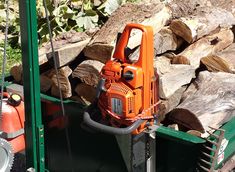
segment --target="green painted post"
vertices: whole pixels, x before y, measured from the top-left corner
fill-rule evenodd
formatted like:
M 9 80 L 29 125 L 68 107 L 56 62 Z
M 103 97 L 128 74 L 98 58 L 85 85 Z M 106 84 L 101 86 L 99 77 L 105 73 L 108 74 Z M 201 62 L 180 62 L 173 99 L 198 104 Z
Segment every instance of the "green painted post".
M 44 129 L 42 123 L 40 93 L 39 65 L 38 62 L 38 48 L 37 25 L 36 4 L 36 0 L 19 0 L 20 18 L 21 37 L 22 55 L 23 71 L 24 91 L 25 111 L 26 119 L 25 123 L 26 145 L 26 165 L 27 169 L 32 168 L 37 172 L 45 172 L 44 142 Z

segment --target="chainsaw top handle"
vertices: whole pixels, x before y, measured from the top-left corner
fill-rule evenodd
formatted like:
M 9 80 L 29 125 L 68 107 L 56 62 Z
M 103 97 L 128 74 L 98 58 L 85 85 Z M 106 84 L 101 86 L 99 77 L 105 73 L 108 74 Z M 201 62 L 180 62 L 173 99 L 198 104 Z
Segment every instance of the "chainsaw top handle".
M 131 133 L 139 127 L 144 121 L 145 120 L 140 119 L 136 121 L 131 125 L 125 128 L 118 128 L 105 125 L 97 122 L 92 119 L 91 118 L 89 113 L 88 112 L 84 112 L 84 114 L 83 119 L 85 124 L 94 129 L 101 132 L 111 134 L 118 135 L 122 135 L 129 134 Z
M 147 59 L 143 57 L 153 57 L 154 52 L 153 51 L 153 30 L 151 26 L 145 26 L 140 24 L 130 23 L 131 24 L 127 24 L 118 41 L 113 55 L 113 58 L 117 59 L 124 63 L 128 63 L 128 59 L 125 55 L 125 50 L 127 47 L 130 36 L 132 30 L 135 29 L 142 31 L 142 37 L 140 47 L 140 52 L 138 60 L 135 64 L 136 66 L 140 66 L 141 67 L 145 66 L 146 60 Z M 152 61 L 150 60 L 149 60 L 150 62 Z

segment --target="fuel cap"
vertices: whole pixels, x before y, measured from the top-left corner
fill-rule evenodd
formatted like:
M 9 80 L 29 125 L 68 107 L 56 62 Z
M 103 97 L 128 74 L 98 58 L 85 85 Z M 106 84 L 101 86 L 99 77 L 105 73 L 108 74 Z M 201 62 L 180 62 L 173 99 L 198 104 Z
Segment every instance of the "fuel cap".
M 13 106 L 17 106 L 21 103 L 22 99 L 20 95 L 13 93 L 13 95 L 12 93 L 8 99 L 8 103 Z

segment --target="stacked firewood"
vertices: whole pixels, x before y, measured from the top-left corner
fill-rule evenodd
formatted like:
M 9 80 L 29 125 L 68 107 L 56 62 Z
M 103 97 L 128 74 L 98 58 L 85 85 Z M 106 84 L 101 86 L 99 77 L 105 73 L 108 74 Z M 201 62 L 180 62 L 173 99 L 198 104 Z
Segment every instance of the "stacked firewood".
M 235 48 L 233 28 L 235 24 L 235 17 L 230 11 L 214 6 L 208 1 L 194 1 L 186 0 L 182 1 L 173 0 L 169 1 L 160 1 L 131 4 L 126 4 L 117 9 L 99 31 L 92 35 L 88 35 L 84 33 L 71 33 L 66 36 L 62 36 L 59 40 L 54 40 L 56 62 L 59 72 L 59 79 L 62 91 L 63 97 L 78 100 L 88 104 L 94 100 L 96 91 L 97 84 L 100 78 L 99 74 L 105 62 L 111 58 L 116 42 L 117 34 L 121 32 L 127 23 L 139 23 L 152 26 L 154 33 L 154 66 L 159 76 L 159 94 L 161 101 L 159 108 L 159 115 L 165 125 L 177 124 L 180 130 L 189 132 L 193 130 L 203 133 L 210 128 L 209 126 L 217 128 L 232 118 L 235 114 Z M 49 44 L 39 50 L 39 58 L 41 77 L 41 91 L 54 96 L 59 96 L 58 85 L 55 70 L 52 68 L 53 58 Z M 133 31 L 128 43 L 128 48 L 136 50 L 128 57 L 133 63 L 138 60 L 139 48 L 141 33 Z M 22 82 L 22 77 L 19 71 L 23 70 L 16 66 L 12 68 L 11 73 L 17 82 Z

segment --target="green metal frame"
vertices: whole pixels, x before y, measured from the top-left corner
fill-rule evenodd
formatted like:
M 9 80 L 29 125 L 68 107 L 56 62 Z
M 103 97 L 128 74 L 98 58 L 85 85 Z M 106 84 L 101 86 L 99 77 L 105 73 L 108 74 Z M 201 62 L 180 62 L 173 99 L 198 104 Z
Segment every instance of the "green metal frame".
M 217 162 L 215 169 L 217 169 L 221 168 L 226 161 L 235 154 L 235 117 L 232 119 L 227 123 L 223 126 L 220 128 L 225 130 L 225 134 L 224 136 L 227 141 L 228 139 L 228 144 L 223 152 L 224 152 L 224 156 L 223 160 L 218 164 Z
M 25 123 L 26 145 L 26 168 L 33 168 L 37 172 L 44 172 L 45 170 L 44 140 L 44 128 L 42 122 L 40 92 L 39 66 L 38 61 L 38 48 L 37 25 L 36 4 L 36 0 L 19 0 L 20 17 L 21 39 L 22 51 L 22 55 L 24 87 L 25 114 L 26 121 Z

